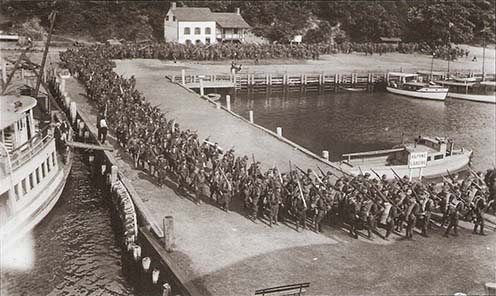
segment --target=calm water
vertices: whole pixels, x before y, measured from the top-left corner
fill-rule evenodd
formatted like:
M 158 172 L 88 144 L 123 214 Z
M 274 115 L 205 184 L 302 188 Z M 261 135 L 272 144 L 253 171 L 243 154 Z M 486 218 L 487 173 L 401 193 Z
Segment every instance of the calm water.
M 131 295 L 132 288 L 126 283 L 121 271 L 120 262 L 120 250 L 112 230 L 110 213 L 108 207 L 104 204 L 102 192 L 91 183 L 89 168 L 81 160 L 81 156 L 75 155 L 74 163 L 71 174 L 59 202 L 53 210 L 34 230 L 31 240 L 22 243 L 32 247 L 32 251 L 24 250 L 24 254 L 16 254 L 21 258 L 29 258 L 25 264 L 28 268 L 24 270 L 10 271 L 2 270 L 2 295 Z
M 293 93 L 252 94 L 238 92 L 232 100 L 232 109 L 248 119 L 248 110 L 254 110 L 254 122 L 275 131 L 276 127 L 282 127 L 284 136 L 318 154 L 323 150 L 329 150 L 331 160 L 340 160 L 343 153 L 389 148 L 401 142 L 402 134 L 407 138 L 412 139 L 419 135 L 424 135 L 450 137 L 460 146 L 472 149 L 475 153 L 471 163 L 478 169 L 486 169 L 493 166 L 495 161 L 495 105 L 448 99 L 446 102 L 440 102 L 412 99 L 383 92 L 311 93 L 303 94 L 299 92 Z

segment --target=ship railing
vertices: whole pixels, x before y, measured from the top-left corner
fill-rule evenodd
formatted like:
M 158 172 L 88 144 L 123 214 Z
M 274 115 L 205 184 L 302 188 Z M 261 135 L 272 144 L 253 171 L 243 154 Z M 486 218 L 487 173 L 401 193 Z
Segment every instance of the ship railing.
M 35 134 L 30 140 L 13 150 L 10 154 L 12 170 L 14 170 L 20 167 L 35 155 L 49 144 L 53 138 L 53 134 L 49 124 L 47 126 L 39 130 Z

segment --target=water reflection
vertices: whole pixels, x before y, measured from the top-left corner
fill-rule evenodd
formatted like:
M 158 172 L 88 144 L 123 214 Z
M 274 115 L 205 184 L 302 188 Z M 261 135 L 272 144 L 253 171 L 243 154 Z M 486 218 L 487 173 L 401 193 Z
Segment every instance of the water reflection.
M 419 135 L 424 135 L 450 137 L 460 145 L 474 150 L 473 166 L 482 169 L 490 167 L 495 161 L 495 105 L 449 99 L 445 102 L 413 99 L 383 92 L 309 93 L 294 92 L 253 93 L 239 92 L 234 95 L 231 105 L 234 111 L 246 117 L 249 110 L 253 110 L 256 122 L 272 130 L 279 126 L 283 128 L 286 137 L 320 154 L 322 150 L 329 150 L 331 159 L 335 161 L 340 160 L 343 153 L 389 148 L 401 142 L 402 136 L 411 139 Z
M 33 259 L 31 268 L 22 270 L 8 270 L 2 269 L 2 289 L 0 294 L 5 295 L 124 295 L 132 295 L 132 290 L 123 277 L 120 265 L 120 250 L 112 231 L 110 213 L 103 200 L 102 192 L 93 186 L 87 166 L 81 162 L 81 156 L 76 154 L 71 174 L 60 199 L 52 211 L 32 232 L 32 245 Z M 15 259 L 16 254 L 8 254 L 11 258 Z

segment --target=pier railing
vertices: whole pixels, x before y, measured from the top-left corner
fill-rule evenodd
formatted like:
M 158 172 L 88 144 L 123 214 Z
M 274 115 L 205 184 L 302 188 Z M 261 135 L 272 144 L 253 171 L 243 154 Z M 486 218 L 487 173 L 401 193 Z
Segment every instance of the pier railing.
M 202 83 L 204 88 L 234 88 L 240 90 L 265 90 L 268 88 L 283 88 L 289 90 L 300 90 L 303 88 L 310 91 L 335 91 L 342 89 L 354 91 L 359 90 L 370 90 L 380 84 L 385 84 L 389 79 L 388 73 L 310 73 L 301 74 L 283 73 L 240 73 L 232 74 L 228 73 L 212 74 L 197 74 L 187 75 L 183 73 L 180 75 L 173 75 L 167 76 L 171 81 L 177 83 L 182 84 L 190 88 L 200 88 Z M 450 73 L 450 77 L 456 76 L 473 77 L 482 79 L 482 73 L 464 72 L 458 72 L 454 73 Z M 485 74 L 485 80 L 495 80 L 495 74 Z M 435 77 L 442 80 L 448 78 L 447 72 Z M 420 75 L 424 80 L 428 79 L 427 75 Z

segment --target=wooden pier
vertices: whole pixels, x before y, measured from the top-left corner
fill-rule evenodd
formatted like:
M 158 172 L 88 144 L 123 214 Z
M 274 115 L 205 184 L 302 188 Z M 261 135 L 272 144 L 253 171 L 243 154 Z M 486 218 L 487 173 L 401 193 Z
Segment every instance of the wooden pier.
M 221 74 L 189 75 L 185 75 L 184 69 L 182 75 L 175 75 L 167 76 L 171 81 L 181 84 L 189 88 L 210 88 L 220 89 L 225 88 L 257 92 L 276 91 L 303 91 L 326 92 L 344 90 L 356 91 L 361 90 L 373 90 L 378 86 L 384 86 L 389 79 L 388 73 L 348 73 L 344 74 L 316 73 L 295 74 L 281 73 L 253 73 Z M 462 75 L 468 77 L 482 78 L 482 73 L 450 73 L 450 76 Z M 440 74 L 436 72 L 436 79 L 442 80 L 447 78 L 447 73 Z M 486 80 L 495 80 L 495 74 L 485 74 Z M 419 76 L 424 77 L 424 81 L 428 79 L 425 75 L 419 72 Z

